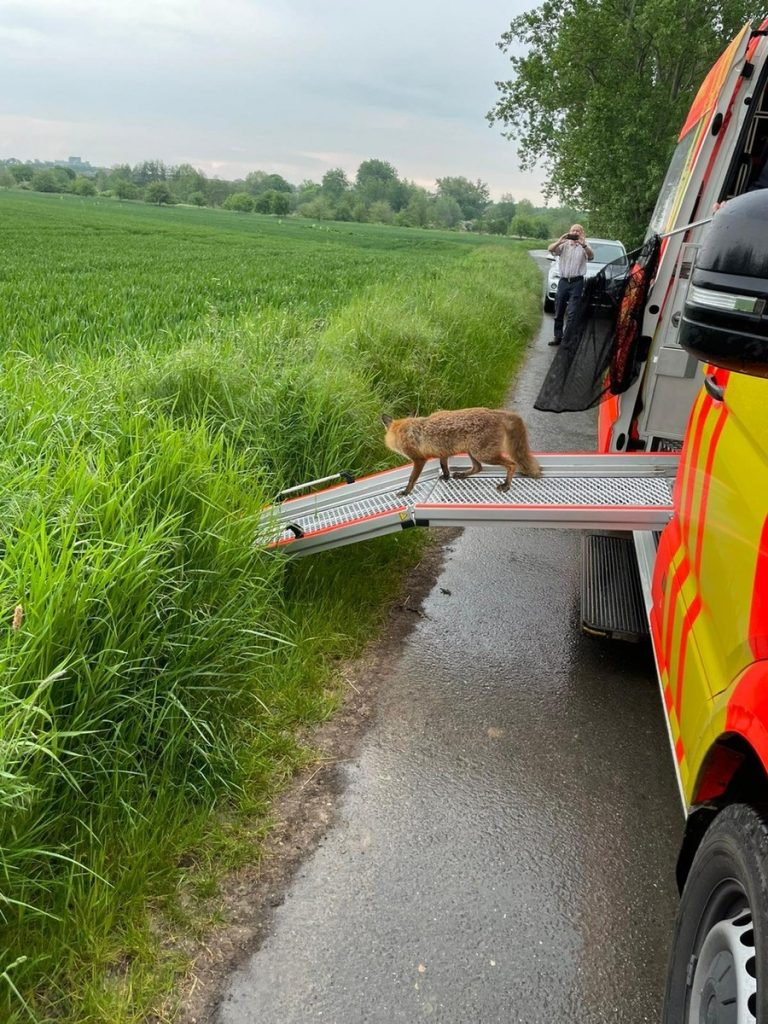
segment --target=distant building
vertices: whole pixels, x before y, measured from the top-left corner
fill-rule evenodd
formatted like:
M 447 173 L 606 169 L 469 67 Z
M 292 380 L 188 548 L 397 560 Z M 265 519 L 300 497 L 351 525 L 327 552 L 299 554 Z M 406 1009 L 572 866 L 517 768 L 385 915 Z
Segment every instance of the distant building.
M 84 174 L 96 174 L 97 168 L 92 166 L 88 161 L 84 161 L 80 156 L 69 156 L 66 162 L 66 166 L 79 173 Z M 64 165 L 64 161 L 55 161 L 58 166 Z

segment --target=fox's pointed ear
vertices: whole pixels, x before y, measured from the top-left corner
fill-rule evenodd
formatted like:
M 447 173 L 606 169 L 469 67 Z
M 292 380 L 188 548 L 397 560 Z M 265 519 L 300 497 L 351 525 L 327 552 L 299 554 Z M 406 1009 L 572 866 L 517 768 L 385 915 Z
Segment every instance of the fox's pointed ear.
M 382 414 L 380 418 L 383 425 L 388 428 L 393 421 L 392 417 L 386 414 Z

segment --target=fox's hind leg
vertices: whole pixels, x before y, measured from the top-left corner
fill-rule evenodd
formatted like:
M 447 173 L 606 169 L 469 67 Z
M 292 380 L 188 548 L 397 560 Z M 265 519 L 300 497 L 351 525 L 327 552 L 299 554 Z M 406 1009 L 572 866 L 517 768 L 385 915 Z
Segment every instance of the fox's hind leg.
M 483 462 L 492 465 L 502 466 L 506 468 L 506 476 L 504 481 L 497 485 L 497 489 L 502 492 L 508 491 L 510 487 L 510 483 L 517 467 L 517 463 L 501 453 L 494 453 L 491 455 L 482 455 Z
M 472 463 L 472 467 L 468 470 L 454 471 L 453 475 L 454 479 L 464 479 L 474 475 L 480 472 L 482 468 L 482 464 L 470 453 L 468 453 Z
M 440 479 L 446 481 L 450 479 L 450 473 L 447 459 L 441 458 L 440 463 L 441 470 Z

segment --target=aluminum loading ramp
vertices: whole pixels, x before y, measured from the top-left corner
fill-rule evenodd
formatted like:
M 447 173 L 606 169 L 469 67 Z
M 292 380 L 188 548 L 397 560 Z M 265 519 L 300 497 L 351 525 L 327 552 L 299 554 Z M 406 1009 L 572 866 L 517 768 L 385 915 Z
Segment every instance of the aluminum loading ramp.
M 505 523 L 513 526 L 634 531 L 661 531 L 672 516 L 672 489 L 679 459 L 678 453 L 611 455 L 569 454 L 536 454 L 543 471 L 539 480 L 515 475 L 506 494 L 496 490 L 504 472 L 495 467 L 485 467 L 479 474 L 464 480 L 441 481 L 438 461 L 428 463 L 411 495 L 401 497 L 412 469 L 408 465 L 277 503 L 264 511 L 256 543 L 299 556 L 365 540 L 415 526 L 461 526 Z M 470 460 L 464 455 L 449 459 L 451 470 L 470 469 Z M 293 488 L 283 494 L 304 490 L 325 480 Z

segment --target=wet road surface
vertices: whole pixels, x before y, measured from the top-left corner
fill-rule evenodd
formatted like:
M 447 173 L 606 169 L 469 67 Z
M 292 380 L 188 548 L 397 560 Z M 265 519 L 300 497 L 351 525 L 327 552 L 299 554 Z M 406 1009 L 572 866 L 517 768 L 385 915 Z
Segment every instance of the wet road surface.
M 498 527 L 468 528 L 449 548 L 444 569 L 424 607 L 425 614 L 380 683 L 376 717 L 356 761 L 344 767 L 346 781 L 336 824 L 302 868 L 277 912 L 271 936 L 232 978 L 216 1016 L 217 1024 L 401 1024 L 428 1020 L 454 1024 L 592 1024 L 658 1021 L 668 941 L 675 911 L 674 864 L 683 822 L 651 656 L 646 647 L 587 639 L 578 630 L 579 533 Z M 593 450 L 594 414 L 540 415 L 531 408 L 549 361 L 552 318 L 547 316 L 509 400 L 528 420 L 533 447 L 542 450 Z

